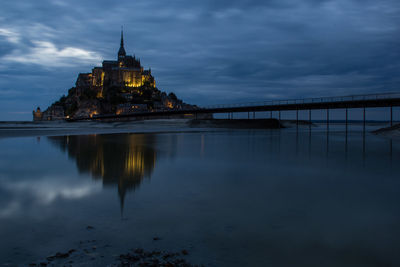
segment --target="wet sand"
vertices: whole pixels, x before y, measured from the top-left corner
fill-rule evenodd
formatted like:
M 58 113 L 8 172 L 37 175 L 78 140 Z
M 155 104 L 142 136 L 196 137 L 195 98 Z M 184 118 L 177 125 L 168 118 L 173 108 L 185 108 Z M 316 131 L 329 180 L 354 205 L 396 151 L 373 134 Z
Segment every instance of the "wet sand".
M 74 135 L 101 134 L 122 133 L 151 133 L 174 132 L 189 131 L 193 130 L 187 127 L 187 120 L 149 120 L 147 121 L 115 122 L 36 122 L 4 122 L 0 123 L 0 138 L 37 136 L 51 136 Z
M 36 267 L 59 266 L 142 266 L 146 266 L 183 267 L 187 267 L 204 266 L 191 264 L 187 259 L 190 254 L 190 249 L 183 249 L 175 252 L 156 249 L 150 250 L 146 250 L 142 248 L 131 248 L 120 252 L 120 254 L 110 253 L 112 249 L 111 245 L 98 240 L 81 240 L 75 247 L 63 252 L 58 252 L 45 258 L 33 261 L 27 265 L 29 266 Z M 153 237 L 153 242 L 156 243 L 162 239 L 159 237 Z
M 212 128 L 243 129 L 272 129 L 285 128 L 277 119 L 266 119 L 244 120 L 240 119 L 230 120 L 217 119 L 209 120 L 197 120 L 177 119 L 175 120 L 150 120 L 140 121 L 118 122 L 0 122 L 0 138 L 38 136 L 51 136 L 74 135 L 125 133 L 164 133 L 185 132 L 212 131 Z
M 352 131 L 346 136 L 344 124 L 331 124 L 329 135 L 322 124 L 310 131 L 308 126 L 269 130 L 230 129 L 210 127 L 190 127 L 181 121 L 151 121 L 149 122 L 121 123 L 31 124 L 2 124 L 3 131 L 40 132 L 55 131 L 65 135 L 64 129 L 80 133 L 100 130 L 115 131 L 178 131 L 170 134 L 120 134 L 55 136 L 39 138 L 2 138 L 0 154 L 0 235 L 5 242 L 0 242 L 0 262 L 4 266 L 138 266 L 146 264 L 150 266 L 189 266 L 196 263 L 208 266 L 344 266 L 354 264 L 369 266 L 399 265 L 400 260 L 396 252 L 400 246 L 398 241 L 387 236 L 397 236 L 398 214 L 398 177 L 399 142 L 362 132 L 363 125 L 352 125 Z M 367 125 L 368 132 L 380 127 Z
M 376 130 L 371 133 L 373 133 L 377 135 L 381 135 L 385 136 L 390 137 L 400 138 L 400 124 L 397 124 L 390 127 L 387 127 Z

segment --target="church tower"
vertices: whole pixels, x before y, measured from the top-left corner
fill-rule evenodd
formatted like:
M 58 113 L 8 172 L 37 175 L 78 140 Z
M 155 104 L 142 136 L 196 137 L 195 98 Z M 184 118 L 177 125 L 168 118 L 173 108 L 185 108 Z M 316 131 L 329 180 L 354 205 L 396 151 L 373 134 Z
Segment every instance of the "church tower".
M 120 47 L 118 53 L 118 61 L 124 61 L 122 60 L 126 57 L 126 53 L 124 47 L 123 32 L 122 28 L 121 30 L 121 40 Z

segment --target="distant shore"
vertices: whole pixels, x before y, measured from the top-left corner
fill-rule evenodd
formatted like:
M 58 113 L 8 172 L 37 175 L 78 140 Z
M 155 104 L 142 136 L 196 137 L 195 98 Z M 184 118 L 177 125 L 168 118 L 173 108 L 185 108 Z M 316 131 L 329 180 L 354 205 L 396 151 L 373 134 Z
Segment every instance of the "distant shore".
M 0 123 L 0 138 L 21 137 L 38 136 L 36 137 L 45 136 L 81 135 L 100 134 L 129 133 L 148 133 L 171 132 L 178 132 L 192 130 L 187 125 L 187 120 L 151 120 L 147 121 L 114 122 L 92 122 L 88 121 L 82 122 L 66 122 L 62 121 L 42 122 L 14 122 Z
M 166 119 L 162 120 L 145 120 L 118 122 L 66 122 L 62 121 L 46 122 L 0 122 L 0 138 L 38 136 L 36 137 L 45 136 L 76 135 L 101 134 L 128 133 L 155 133 L 204 131 L 221 130 L 221 128 L 238 129 L 275 129 L 284 127 L 278 120 L 274 119 L 238 120 L 223 120 L 218 119 L 206 120 L 176 119 Z
M 292 128 L 297 126 L 302 127 L 318 127 L 317 122 L 311 122 L 303 120 L 288 120 L 268 119 L 170 119 L 157 119 L 155 120 L 145 120 L 123 121 L 104 122 L 92 121 L 72 122 L 58 121 L 29 122 L 25 121 L 17 122 L 0 122 L 0 138 L 25 137 L 55 136 L 72 135 L 106 134 L 127 133 L 171 133 L 209 131 L 220 131 L 224 129 L 256 129 L 275 129 Z M 400 137 L 400 126 L 394 126 L 373 131 L 372 133 L 382 135 L 389 136 Z M 342 122 L 330 121 L 331 125 L 337 123 L 342 124 Z M 360 123 L 354 123 L 355 126 Z

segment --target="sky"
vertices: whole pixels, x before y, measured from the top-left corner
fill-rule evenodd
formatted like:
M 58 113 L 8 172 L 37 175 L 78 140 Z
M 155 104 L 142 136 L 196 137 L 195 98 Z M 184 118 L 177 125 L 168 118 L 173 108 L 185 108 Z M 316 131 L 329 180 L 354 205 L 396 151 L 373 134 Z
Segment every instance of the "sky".
M 88 1 L 66 0 L 2 0 L 0 12 L 0 120 L 32 120 L 32 109 L 40 106 L 43 110 L 74 86 L 78 74 L 88 72 L 95 66 L 101 66 L 102 60 L 116 60 L 119 46 L 121 25 L 123 26 L 126 53 L 140 57 L 143 67 L 151 68 L 159 90 L 173 92 L 187 103 L 203 105 L 236 103 L 274 99 L 287 99 L 400 91 L 400 1 L 396 0 L 229 0 L 203 0 L 199 1 L 169 0 L 128 0 L 112 1 L 104 0 Z

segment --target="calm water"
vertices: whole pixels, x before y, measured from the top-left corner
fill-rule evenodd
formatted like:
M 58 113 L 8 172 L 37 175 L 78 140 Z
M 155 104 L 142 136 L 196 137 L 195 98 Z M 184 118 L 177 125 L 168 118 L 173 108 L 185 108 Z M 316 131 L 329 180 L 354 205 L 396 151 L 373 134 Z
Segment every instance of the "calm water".
M 400 141 L 353 131 L 346 136 L 343 131 L 334 130 L 327 135 L 324 130 L 278 130 L 226 130 L 179 133 L 147 134 L 116 134 L 46 137 L 28 137 L 0 139 L 0 261 L 4 266 L 24 265 L 40 262 L 48 256 L 71 249 L 79 250 L 71 260 L 84 266 L 105 266 L 116 262 L 116 256 L 133 248 L 158 249 L 172 251 L 189 250 L 187 258 L 192 263 L 210 266 L 400 266 L 400 215 L 399 211 L 400 195 Z M 157 242 L 152 237 L 161 237 Z

